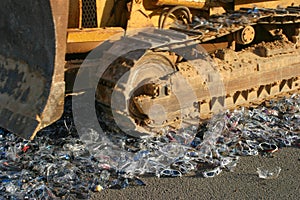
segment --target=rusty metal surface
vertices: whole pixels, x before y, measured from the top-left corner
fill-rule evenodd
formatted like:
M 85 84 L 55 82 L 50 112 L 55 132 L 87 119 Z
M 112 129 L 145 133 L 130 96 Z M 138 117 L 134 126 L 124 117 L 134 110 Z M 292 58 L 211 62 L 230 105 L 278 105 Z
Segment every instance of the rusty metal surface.
M 80 5 L 79 0 L 69 0 L 69 9 L 68 24 L 68 28 L 79 28 L 81 24 L 80 21 Z
M 68 6 L 68 1 L 52 0 L 50 1 L 46 0 L 40 1 L 28 0 L 26 1 L 1 1 L 0 4 L 0 100 L 0 126 L 1 126 L 27 139 L 35 135 L 38 130 L 57 120 L 61 115 L 63 110 L 64 86 L 64 61 L 66 38 L 65 36 L 67 24 Z

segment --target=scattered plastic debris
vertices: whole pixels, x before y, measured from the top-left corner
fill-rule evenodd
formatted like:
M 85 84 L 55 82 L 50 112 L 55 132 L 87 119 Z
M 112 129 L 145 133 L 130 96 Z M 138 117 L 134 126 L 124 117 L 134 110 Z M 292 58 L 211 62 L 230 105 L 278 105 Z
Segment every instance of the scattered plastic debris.
M 267 106 L 260 106 L 256 108 L 242 109 L 217 115 L 206 123 L 202 124 L 198 130 L 194 127 L 178 131 L 167 129 L 163 130 L 165 135 L 143 139 L 129 137 L 120 133 L 110 132 L 100 135 L 90 127 L 86 128 L 85 134 L 78 138 L 72 119 L 70 110 L 66 110 L 62 119 L 52 126 L 42 130 L 36 138 L 32 141 L 23 140 L 0 128 L 0 199 L 52 199 L 58 197 L 64 199 L 74 198 L 79 199 L 88 199 L 90 191 L 97 192 L 107 189 L 123 189 L 129 186 L 143 186 L 147 184 L 140 178 L 143 174 L 150 174 L 160 177 L 178 177 L 188 174 L 200 174 L 206 178 L 215 177 L 224 170 L 233 171 L 241 156 L 270 155 L 274 154 L 279 148 L 291 146 L 299 147 L 300 135 L 300 95 L 294 95 L 289 98 L 284 98 L 276 102 L 270 101 Z M 273 169 L 258 168 L 259 178 L 269 179 L 278 177 L 281 170 L 278 166 Z M 198 131 L 194 139 L 190 139 L 192 131 Z
M 258 169 L 257 167 L 257 171 L 259 178 L 266 179 L 274 179 L 278 177 L 281 171 L 281 168 L 279 167 L 267 168 L 263 167 L 259 167 Z
M 170 177 L 181 177 L 182 175 L 182 173 L 178 170 L 169 169 L 165 169 L 161 171 L 160 170 L 159 174 L 156 175 L 159 177 L 165 177 L 163 176 Z
M 216 176 L 220 174 L 222 170 L 220 167 L 216 167 L 216 168 L 212 170 L 206 171 L 203 172 L 203 177 L 207 178 L 211 178 Z

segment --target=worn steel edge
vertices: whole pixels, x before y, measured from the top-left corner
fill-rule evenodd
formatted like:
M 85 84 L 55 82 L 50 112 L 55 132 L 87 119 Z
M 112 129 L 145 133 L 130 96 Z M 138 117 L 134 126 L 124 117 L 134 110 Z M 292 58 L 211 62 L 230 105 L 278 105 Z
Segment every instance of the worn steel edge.
M 30 0 L 26 1 L 1 1 L 0 6 L 0 112 L 0 126 L 9 130 L 26 139 L 33 139 L 37 132 L 44 127 L 54 122 L 61 117 L 63 111 L 65 88 L 64 75 L 64 71 L 66 44 L 66 34 L 68 19 L 68 12 L 69 0 L 44 0 L 40 1 Z

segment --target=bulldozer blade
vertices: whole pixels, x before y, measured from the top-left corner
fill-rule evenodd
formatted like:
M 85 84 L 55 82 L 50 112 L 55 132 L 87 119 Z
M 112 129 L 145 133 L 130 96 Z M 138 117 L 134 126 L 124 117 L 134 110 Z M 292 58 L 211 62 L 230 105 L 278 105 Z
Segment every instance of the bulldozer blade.
M 63 112 L 65 86 L 64 79 L 64 71 L 66 43 L 66 32 L 68 20 L 68 12 L 69 0 L 25 0 L 23 1 L 0 1 L 0 126 L 26 139 L 33 139 L 35 135 L 39 130 L 60 118 Z

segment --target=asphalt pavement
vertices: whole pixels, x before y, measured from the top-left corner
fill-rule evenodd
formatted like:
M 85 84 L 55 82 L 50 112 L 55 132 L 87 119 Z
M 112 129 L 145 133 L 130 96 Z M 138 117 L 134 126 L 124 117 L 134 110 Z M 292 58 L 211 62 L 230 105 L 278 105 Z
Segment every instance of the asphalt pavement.
M 300 148 L 283 148 L 276 152 L 273 157 L 253 156 L 245 157 L 241 157 L 237 166 L 233 172 L 228 171 L 224 171 L 219 175 L 213 178 L 203 178 L 195 174 L 178 178 L 141 177 L 147 186 L 134 186 L 119 190 L 108 189 L 97 193 L 93 193 L 91 199 L 94 200 L 112 199 L 116 200 L 129 199 L 133 200 L 146 199 L 164 200 L 173 199 L 191 200 L 195 199 L 199 200 L 204 199 L 250 199 L 274 199 L 287 200 L 299 199 L 300 185 Z M 257 171 L 257 167 L 275 167 L 280 166 L 281 170 L 279 176 L 275 179 L 262 179 L 258 177 Z

